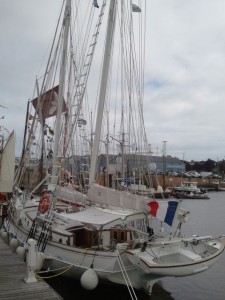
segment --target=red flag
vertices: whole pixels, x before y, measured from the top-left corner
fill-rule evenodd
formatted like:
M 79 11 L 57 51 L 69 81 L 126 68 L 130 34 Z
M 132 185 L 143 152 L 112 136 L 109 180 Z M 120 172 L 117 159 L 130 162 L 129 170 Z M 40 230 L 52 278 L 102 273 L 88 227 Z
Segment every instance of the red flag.
M 42 118 L 43 120 L 56 115 L 57 113 L 57 101 L 58 97 L 59 85 L 58 85 L 53 88 L 42 94 L 40 103 L 40 107 L 42 104 Z M 36 98 L 32 100 L 32 103 L 35 109 L 37 109 L 38 98 Z M 67 111 L 65 100 L 63 100 L 62 111 L 62 113 Z
M 148 205 L 150 208 L 150 214 L 155 217 L 156 217 L 158 208 L 159 208 L 159 206 L 158 202 L 154 201 L 150 201 L 148 204 Z

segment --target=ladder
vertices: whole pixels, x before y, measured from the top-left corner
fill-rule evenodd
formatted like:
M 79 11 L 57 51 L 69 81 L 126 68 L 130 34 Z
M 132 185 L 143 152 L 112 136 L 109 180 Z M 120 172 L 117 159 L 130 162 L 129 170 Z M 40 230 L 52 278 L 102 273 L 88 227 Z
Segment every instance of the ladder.
M 43 222 L 41 231 L 40 236 L 37 242 L 37 247 L 38 251 L 43 252 L 45 251 L 46 245 L 50 235 L 52 227 L 52 221 L 53 215 L 52 213 L 50 218 L 49 219 L 48 214 L 44 220 L 42 218 L 42 222 Z
M 106 0 L 104 0 L 101 9 L 95 29 L 86 55 L 82 63 L 80 64 L 82 65 L 80 71 L 78 72 L 78 76 L 76 76 L 75 81 L 76 90 L 75 91 L 75 95 L 74 100 L 75 98 L 76 106 L 75 117 L 72 124 L 72 131 L 71 129 L 70 134 L 68 137 L 68 141 L 70 141 L 72 137 L 74 129 L 75 128 L 76 128 L 78 124 L 78 120 L 80 116 L 81 111 L 85 92 L 89 75 L 91 67 L 92 60 L 94 55 L 95 48 L 99 34 L 100 30 L 100 27 L 102 23 L 102 18 L 103 18 L 106 5 Z

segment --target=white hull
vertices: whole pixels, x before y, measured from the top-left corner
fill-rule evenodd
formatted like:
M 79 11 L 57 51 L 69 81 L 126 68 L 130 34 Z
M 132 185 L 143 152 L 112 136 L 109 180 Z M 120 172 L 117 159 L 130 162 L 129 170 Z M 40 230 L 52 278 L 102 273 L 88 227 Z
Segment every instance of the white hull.
M 176 277 L 187 276 L 199 273 L 208 269 L 215 263 L 219 256 L 222 252 L 224 248 L 218 240 L 214 240 L 209 242 L 209 248 L 213 243 L 217 243 L 218 251 L 207 257 L 203 258 L 199 255 L 193 253 L 192 249 L 187 249 L 182 245 L 179 246 L 181 247 L 173 246 L 172 245 L 171 254 L 168 254 L 168 248 L 166 252 L 162 246 L 160 252 L 161 256 L 155 259 L 155 264 L 152 263 L 152 261 L 148 261 L 148 259 L 145 254 L 136 253 L 132 252 L 129 258 L 133 263 L 135 265 L 144 271 L 144 277 L 146 280 L 154 276 L 172 276 Z M 196 247 L 195 252 L 199 251 L 196 246 L 193 247 Z M 165 255 L 162 253 L 165 252 Z
M 218 187 L 218 189 L 216 190 L 221 191 L 225 191 L 225 187 Z
M 70 269 L 67 271 L 63 272 L 63 276 L 73 279 L 79 280 L 84 272 L 90 268 L 91 264 L 94 264 L 94 269 L 97 274 L 100 281 L 109 282 L 126 285 L 121 269 L 118 263 L 118 253 L 114 251 L 98 251 L 96 255 L 96 250 L 87 250 L 59 244 L 49 241 L 47 244 L 45 251 L 43 269 L 51 271 L 55 274 L 59 273 L 63 270 L 60 268 Z M 133 287 L 137 289 L 143 289 L 143 284 L 140 275 L 136 268 L 128 259 L 126 254 L 122 254 L 123 263 Z M 28 232 L 24 231 L 21 231 L 19 227 L 14 225 L 11 222 L 10 229 L 10 236 L 14 236 L 16 235 L 20 242 L 24 242 L 28 236 Z
M 63 273 L 64 276 L 79 280 L 84 273 L 91 268 L 95 271 L 100 282 L 110 282 L 118 284 L 126 285 L 127 281 L 124 277 L 124 272 L 126 273 L 132 286 L 137 289 L 144 289 L 147 293 L 151 293 L 151 289 L 154 281 L 166 276 L 183 276 L 192 275 L 206 270 L 213 264 L 224 249 L 224 243 L 219 239 L 213 239 L 210 237 L 195 237 L 187 239 L 175 238 L 170 240 L 166 238 L 157 238 L 152 241 L 144 243 L 139 240 L 139 245 L 134 246 L 135 240 L 125 243 L 118 243 L 116 247 L 112 245 L 107 246 L 101 245 L 82 247 L 77 247 L 70 230 L 67 231 L 59 226 L 52 230 L 51 236 L 48 240 L 44 248 L 42 249 L 43 244 L 40 238 L 44 231 L 39 230 L 35 236 L 38 251 L 44 252 L 44 256 L 43 268 L 51 273 Z M 20 221 L 15 221 L 15 217 L 11 221 L 5 220 L 5 227 L 9 233 L 9 238 L 16 237 L 22 243 L 26 243 L 32 224 L 32 219 L 37 215 L 37 206 L 25 208 L 20 215 Z M 77 213 L 71 213 L 72 216 L 82 216 L 78 211 Z M 72 222 L 69 228 L 74 227 Z M 121 268 L 121 261 L 123 266 Z

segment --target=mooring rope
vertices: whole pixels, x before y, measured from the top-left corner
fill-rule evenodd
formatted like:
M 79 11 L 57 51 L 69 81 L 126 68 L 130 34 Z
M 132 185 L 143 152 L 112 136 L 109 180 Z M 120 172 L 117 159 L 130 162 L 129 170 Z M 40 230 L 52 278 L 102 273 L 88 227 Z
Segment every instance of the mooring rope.
M 126 269 L 123 263 L 122 259 L 118 250 L 115 251 L 117 255 L 118 263 L 122 272 L 122 274 L 126 283 L 128 290 L 130 294 L 132 300 L 138 300 L 138 299 L 133 288 L 132 284 L 126 271 Z

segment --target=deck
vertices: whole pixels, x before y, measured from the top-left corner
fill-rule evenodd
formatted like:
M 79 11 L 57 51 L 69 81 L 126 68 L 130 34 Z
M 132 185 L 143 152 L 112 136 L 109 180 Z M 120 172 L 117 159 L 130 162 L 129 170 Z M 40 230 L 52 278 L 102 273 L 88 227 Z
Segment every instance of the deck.
M 44 300 L 58 300 L 63 298 L 56 293 L 44 280 L 40 280 L 36 282 L 32 283 L 25 283 L 24 279 L 26 272 L 26 263 L 21 260 L 17 255 L 17 254 L 12 252 L 8 245 L 0 238 L 0 299 L 3 300 L 17 299 L 26 300 L 35 300 L 39 299 Z

